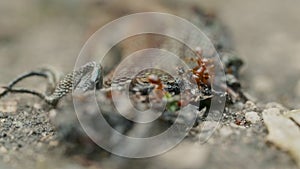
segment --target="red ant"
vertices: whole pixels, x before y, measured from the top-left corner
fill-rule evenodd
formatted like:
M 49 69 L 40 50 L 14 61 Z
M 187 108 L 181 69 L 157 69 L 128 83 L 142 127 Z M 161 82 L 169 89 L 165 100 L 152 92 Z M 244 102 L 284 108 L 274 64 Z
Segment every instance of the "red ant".
M 164 85 L 161 80 L 157 75 L 152 74 L 148 76 L 147 79 L 149 83 L 155 85 L 155 88 L 153 90 L 156 96 L 160 99 L 162 99 L 166 93 L 165 88 L 164 90 Z
M 213 79 L 213 72 L 214 68 L 213 61 L 212 59 L 203 58 L 202 53 L 203 55 L 203 52 L 201 48 L 197 48 L 196 47 L 195 52 L 198 57 L 199 58 L 190 58 L 190 61 L 196 62 L 198 66 L 196 66 L 190 70 L 192 74 L 192 80 L 194 80 L 197 84 L 200 90 L 205 89 L 210 89 Z M 164 90 L 164 85 L 160 78 L 153 74 L 149 75 L 147 79 L 149 83 L 154 85 L 155 86 L 153 90 L 154 93 L 157 99 L 163 99 L 164 96 L 168 95 L 168 92 Z M 184 99 L 181 99 L 177 101 L 179 103 L 177 103 L 179 107 L 184 106 L 188 104 L 188 101 Z M 189 97 L 185 98 L 188 99 Z
M 213 79 L 213 72 L 214 68 L 213 61 L 212 59 L 203 58 L 203 52 L 201 48 L 199 47 L 197 48 L 196 48 L 195 52 L 198 57 L 197 59 L 191 58 L 191 61 L 196 61 L 197 65 L 191 70 L 192 74 L 193 72 L 192 77 L 196 82 L 199 88 L 206 87 L 211 88 L 211 84 Z

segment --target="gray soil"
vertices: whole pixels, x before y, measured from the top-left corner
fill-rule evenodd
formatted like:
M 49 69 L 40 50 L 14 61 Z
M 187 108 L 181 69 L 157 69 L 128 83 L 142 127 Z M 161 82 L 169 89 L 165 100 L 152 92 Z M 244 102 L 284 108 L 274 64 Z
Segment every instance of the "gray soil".
M 276 101 L 288 109 L 300 108 L 300 81 L 299 77 L 300 49 L 300 15 L 299 11 L 300 1 L 260 0 L 247 1 L 233 0 L 214 0 L 208 1 L 200 0 L 196 1 L 190 0 L 209 10 L 214 10 L 230 31 L 234 40 L 236 52 L 244 59 L 246 64 L 242 72 L 242 82 L 245 89 L 255 99 L 255 104 L 239 104 L 226 109 L 224 117 L 220 125 L 211 138 L 196 151 L 194 147 L 197 142 L 197 130 L 181 144 L 170 152 L 156 157 L 139 160 L 131 160 L 107 154 L 102 154 L 92 158 L 78 153 L 69 153 L 68 149 L 70 145 L 59 140 L 59 136 L 50 120 L 52 113 L 42 101 L 34 97 L 26 95 L 11 95 L 0 101 L 0 168 L 30 168 L 45 169 L 60 168 L 64 169 L 77 168 L 180 168 L 181 164 L 190 168 L 243 168 L 294 169 L 298 167 L 289 154 L 280 150 L 265 141 L 267 129 L 261 120 L 254 124 L 245 121 L 245 112 L 254 111 L 262 118 L 261 114 L 267 103 Z M 69 72 L 73 67 L 79 52 L 85 41 L 99 28 L 104 24 L 128 12 L 159 11 L 177 14 L 172 10 L 172 5 L 176 6 L 176 1 L 156 1 L 146 2 L 130 0 L 125 5 L 118 1 L 111 2 L 98 0 L 77 1 L 73 3 L 66 0 L 43 1 L 29 0 L 20 2 L 4 0 L 0 2 L 0 86 L 4 85 L 21 73 L 43 66 L 50 66 L 62 72 Z M 43 90 L 45 85 L 39 78 L 27 81 L 21 86 Z M 209 125 L 216 126 L 214 122 L 208 120 Z M 272 106 L 282 109 L 277 104 Z M 183 155 L 178 157 L 178 153 Z

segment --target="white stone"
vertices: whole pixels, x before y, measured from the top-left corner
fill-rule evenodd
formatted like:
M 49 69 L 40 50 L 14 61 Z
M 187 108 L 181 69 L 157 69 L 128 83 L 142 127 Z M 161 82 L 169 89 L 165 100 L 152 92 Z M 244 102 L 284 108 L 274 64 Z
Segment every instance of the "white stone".
M 275 108 L 279 109 L 281 111 L 287 111 L 288 109 L 281 104 L 276 102 L 269 102 L 271 103 L 267 103 L 265 107 L 266 109 Z
M 266 139 L 268 142 L 272 143 L 284 151 L 290 152 L 289 153 L 297 163 L 300 168 L 300 132 L 298 124 L 295 123 L 295 120 L 298 119 L 299 111 L 295 111 L 287 112 L 286 115 L 279 113 L 279 110 L 277 110 L 273 108 L 273 109 L 266 111 L 263 112 L 263 117 L 264 123 L 267 127 L 268 129 L 268 133 L 269 133 Z M 290 119 L 293 118 L 293 120 Z
M 261 120 L 261 119 L 258 114 L 259 113 L 255 112 L 251 111 L 252 112 L 246 112 L 245 117 L 246 121 L 252 123 L 252 124 L 256 123 Z
M 270 114 L 278 115 L 282 114 L 279 108 L 270 108 L 263 110 L 263 112 L 261 113 L 265 114 L 263 113 Z

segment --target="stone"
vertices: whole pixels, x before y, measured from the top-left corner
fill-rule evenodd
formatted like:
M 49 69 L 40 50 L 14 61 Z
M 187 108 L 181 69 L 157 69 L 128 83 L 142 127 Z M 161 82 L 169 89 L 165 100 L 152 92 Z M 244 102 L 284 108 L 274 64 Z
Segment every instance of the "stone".
M 245 117 L 246 121 L 252 123 L 253 124 L 259 122 L 261 119 L 257 112 L 251 111 L 252 112 L 247 112 L 245 113 Z
M 278 115 L 282 114 L 279 108 L 270 108 L 263 110 L 262 114 L 263 113 L 264 114 L 269 114 Z
M 271 103 L 267 103 L 265 106 L 266 109 L 275 108 L 279 109 L 281 112 L 285 111 L 289 110 L 288 109 L 279 103 L 275 102 L 269 102 Z
M 294 120 L 295 123 L 298 123 L 296 124 L 300 126 L 300 109 L 298 110 L 294 110 L 287 113 L 286 115 L 293 120 Z
M 244 106 L 245 105 L 241 102 L 238 102 L 233 105 L 233 106 L 239 110 L 242 110 Z
M 300 115 L 300 111 L 294 111 L 288 112 L 285 114 L 280 113 L 278 108 L 272 108 L 270 109 L 265 110 L 267 111 L 263 111 L 263 117 L 264 123 L 267 127 L 269 133 L 266 138 L 267 141 L 273 144 L 282 150 L 288 152 L 298 165 L 300 168 L 300 131 L 299 124 L 297 124 L 289 117 L 295 117 L 297 118 L 297 120 Z
M 16 128 L 22 128 L 23 124 L 23 123 L 19 121 L 15 121 L 14 123 L 13 121 L 13 126 L 14 124 Z
M 258 108 L 257 107 L 255 103 L 251 101 L 247 101 L 244 106 L 244 108 L 248 111 L 254 111 Z
M 42 109 L 42 105 L 38 103 L 36 103 L 33 105 L 33 109 L 34 108 L 38 110 Z

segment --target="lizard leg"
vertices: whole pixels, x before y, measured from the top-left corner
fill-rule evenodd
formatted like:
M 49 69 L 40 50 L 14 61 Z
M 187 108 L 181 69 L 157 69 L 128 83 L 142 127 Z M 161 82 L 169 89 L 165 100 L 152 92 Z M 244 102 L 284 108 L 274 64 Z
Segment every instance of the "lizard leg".
M 0 94 L 0 98 L 4 96 L 9 93 L 25 93 L 34 95 L 39 97 L 44 100 L 49 104 L 55 107 L 60 99 L 72 91 L 74 87 L 79 89 L 83 91 L 91 90 L 95 88 L 98 89 L 102 88 L 103 78 L 101 65 L 94 62 L 90 62 L 85 65 L 81 67 L 77 70 L 64 76 L 63 80 L 58 81 L 58 79 L 54 72 L 48 69 L 42 69 L 39 71 L 32 71 L 24 74 L 20 76 L 11 82 L 7 87 L 2 87 L 6 90 Z M 46 94 L 42 94 L 38 92 L 32 90 L 24 89 L 15 89 L 12 87 L 19 82 L 26 78 L 30 77 L 33 76 L 40 76 L 46 78 L 53 89 L 50 95 Z
M 32 71 L 25 73 L 19 76 L 8 84 L 7 86 L 3 87 L 2 88 L 6 89 L 1 93 L 0 94 L 0 99 L 9 93 L 26 93 L 31 94 L 35 93 L 34 95 L 42 95 L 39 93 L 40 94 L 35 94 L 39 92 L 36 92 L 31 90 L 25 89 L 13 89 L 14 86 L 23 80 L 27 78 L 35 76 L 40 77 L 46 78 L 48 81 L 49 87 L 50 85 L 53 89 L 55 85 L 57 80 L 55 73 L 52 70 L 48 69 L 39 69 L 41 70 Z
M 3 97 L 9 93 L 11 88 L 17 84 L 19 82 L 25 79 L 26 78 L 33 76 L 38 76 L 46 78 L 47 76 L 44 74 L 39 72 L 31 71 L 33 72 L 29 72 L 22 75 L 18 77 L 14 80 L 9 83 L 8 86 L 2 88 L 5 88 L 6 90 L 0 94 L 0 98 Z
M 45 95 L 33 90 L 25 89 L 14 89 L 6 87 L 3 88 L 7 89 L 8 92 L 13 93 L 18 93 L 27 94 L 31 94 L 37 96 L 42 99 L 45 99 Z

